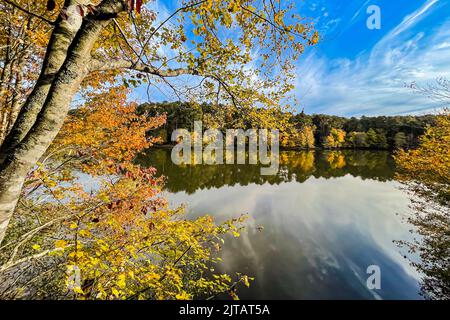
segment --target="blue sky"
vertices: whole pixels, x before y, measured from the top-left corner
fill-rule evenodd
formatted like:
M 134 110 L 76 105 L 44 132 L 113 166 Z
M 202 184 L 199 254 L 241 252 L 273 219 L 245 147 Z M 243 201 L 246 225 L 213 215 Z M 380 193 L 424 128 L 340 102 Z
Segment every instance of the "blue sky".
M 387 0 L 379 1 L 371 0 L 345 1 L 341 0 L 327 1 L 320 0 L 311 5 L 305 2 L 302 9 L 305 14 L 315 17 L 316 26 L 324 38 L 320 44 L 307 52 L 298 63 L 297 78 L 297 94 L 307 113 L 326 113 L 349 116 L 369 115 L 420 114 L 436 110 L 440 105 L 416 94 L 404 87 L 404 83 L 415 81 L 425 83 L 432 81 L 438 76 L 450 76 L 450 0 Z M 381 8 L 381 30 L 369 30 L 366 26 L 366 21 L 369 16 L 366 11 L 368 6 L 374 4 Z
M 421 83 L 428 83 L 441 76 L 450 77 L 450 0 L 304 0 L 297 5 L 300 14 L 312 18 L 322 38 L 319 44 L 306 50 L 305 54 L 298 60 L 296 67 L 297 76 L 295 94 L 300 102 L 298 109 L 304 108 L 307 113 L 323 113 L 347 116 L 413 114 L 423 114 L 436 111 L 441 105 L 413 92 L 403 85 L 414 81 Z M 366 11 L 370 5 L 378 5 L 381 10 L 381 30 L 369 30 L 366 25 L 366 21 L 369 16 Z M 176 5 L 176 1 L 159 1 L 151 5 L 159 12 L 161 17 L 167 15 Z M 159 92 L 151 97 L 155 100 L 176 100 L 170 94 Z M 142 91 L 138 89 L 135 95 L 140 100 L 148 100 Z

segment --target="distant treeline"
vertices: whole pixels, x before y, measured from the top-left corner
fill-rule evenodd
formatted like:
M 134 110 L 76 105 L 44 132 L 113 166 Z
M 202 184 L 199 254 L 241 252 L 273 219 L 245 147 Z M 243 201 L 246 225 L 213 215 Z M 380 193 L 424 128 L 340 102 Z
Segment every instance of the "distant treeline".
M 399 148 L 408 148 L 415 147 L 418 142 L 418 137 L 424 133 L 426 127 L 433 124 L 435 119 L 434 115 L 412 116 L 400 116 L 354 117 L 348 118 L 330 115 L 318 114 L 309 115 L 302 112 L 296 114 L 285 112 L 264 109 L 242 110 L 238 108 L 219 106 L 215 106 L 208 104 L 192 104 L 184 102 L 164 102 L 160 103 L 146 103 L 138 106 L 138 113 L 147 113 L 150 117 L 166 113 L 168 122 L 157 133 L 160 137 L 163 144 L 171 143 L 170 134 L 176 129 L 184 128 L 192 131 L 194 121 L 203 121 L 203 128 L 217 128 L 223 130 L 237 128 L 247 129 L 252 128 L 272 128 L 280 130 L 280 143 L 282 147 L 311 149 L 316 147 L 330 149 L 344 148 L 367 149 L 378 149 L 383 150 Z

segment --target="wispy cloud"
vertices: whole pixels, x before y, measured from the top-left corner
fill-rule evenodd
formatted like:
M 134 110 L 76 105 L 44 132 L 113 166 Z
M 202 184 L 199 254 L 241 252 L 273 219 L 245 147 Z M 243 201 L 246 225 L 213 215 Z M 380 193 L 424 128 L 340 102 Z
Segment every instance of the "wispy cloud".
M 392 32 L 390 36 L 396 36 L 398 35 L 412 26 L 415 22 L 419 20 L 429 11 L 432 6 L 438 2 L 438 0 L 429 0 L 419 9 L 413 13 L 405 17 L 401 24 L 396 27 Z
M 350 24 L 356 20 L 363 10 L 366 10 L 367 7 L 371 1 L 372 0 L 366 0 L 362 6 L 357 10 L 353 16 L 350 21 Z

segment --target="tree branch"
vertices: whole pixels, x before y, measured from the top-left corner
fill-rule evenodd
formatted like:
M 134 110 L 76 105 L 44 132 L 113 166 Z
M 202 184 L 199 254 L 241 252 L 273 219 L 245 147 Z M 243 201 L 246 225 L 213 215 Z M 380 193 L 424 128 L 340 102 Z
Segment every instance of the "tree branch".
M 0 267 L 0 273 L 1 273 L 13 267 L 22 263 L 31 261 L 45 256 L 51 253 L 62 251 L 65 249 L 63 248 L 55 248 L 57 249 L 53 249 L 45 250 L 37 254 L 32 255 L 19 259 L 15 261 L 9 262 L 1 266 Z M 67 247 L 72 246 L 71 244 Z
M 134 64 L 133 62 L 125 60 L 101 61 L 102 60 L 93 59 L 90 67 L 90 71 L 104 71 L 120 69 L 126 69 L 133 70 L 154 75 L 161 77 L 175 77 L 183 75 L 201 75 L 196 69 L 186 68 L 167 69 L 163 70 L 146 64 L 140 63 Z
M 24 242 L 25 241 L 29 239 L 37 233 L 42 230 L 58 222 L 60 222 L 70 218 L 74 216 L 71 215 L 67 215 L 62 217 L 56 218 L 47 222 L 46 223 L 27 232 L 21 236 L 18 240 L 18 241 L 8 243 L 0 247 L 0 251 L 1 250 L 18 242 L 18 245 L 15 247 L 21 246 Z
M 145 51 L 145 49 L 152 37 L 158 32 L 160 28 L 180 12 L 194 7 L 200 5 L 205 2 L 206 2 L 206 0 L 202 0 L 195 3 L 189 4 L 183 7 L 179 8 L 157 26 L 146 40 L 143 46 L 142 47 L 141 52 L 138 56 L 138 60 L 140 60 Z
M 171 77 L 177 77 L 183 75 L 201 76 L 215 80 L 225 91 L 231 99 L 234 106 L 237 107 L 240 103 L 230 87 L 220 77 L 213 74 L 202 74 L 197 70 L 192 68 L 160 69 L 147 64 L 141 63 L 136 64 L 130 61 L 119 59 L 121 60 L 104 61 L 96 59 L 92 59 L 91 61 L 89 70 L 92 72 L 97 71 L 105 71 L 121 69 L 127 69 L 157 76 L 162 78 Z
M 252 14 L 261 20 L 267 23 L 277 30 L 281 33 L 289 33 L 293 35 L 303 37 L 303 35 L 288 29 L 289 28 L 283 27 L 262 16 L 256 12 L 242 5 L 240 5 L 241 8 L 251 14 Z

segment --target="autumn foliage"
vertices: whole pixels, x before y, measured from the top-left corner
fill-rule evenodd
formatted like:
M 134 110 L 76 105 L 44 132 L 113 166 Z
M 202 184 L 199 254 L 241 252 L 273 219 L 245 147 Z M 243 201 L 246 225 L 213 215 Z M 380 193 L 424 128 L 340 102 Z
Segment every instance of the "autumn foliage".
M 412 215 L 408 217 L 408 221 L 413 225 L 419 237 L 409 242 L 405 241 L 398 242 L 401 246 L 406 248 L 420 259 L 414 259 L 411 263 L 423 276 L 421 283 L 421 294 L 428 299 L 443 299 L 448 300 L 450 296 L 450 283 L 449 274 L 450 266 L 449 259 L 450 237 L 449 233 L 450 217 L 450 155 L 449 151 L 450 141 L 450 115 L 446 112 L 438 117 L 435 126 L 430 126 L 420 140 L 420 145 L 417 149 L 406 151 L 400 150 L 395 156 L 400 172 L 397 176 L 411 196 L 411 203 Z
M 220 261 L 218 255 L 225 233 L 238 236 L 244 218 L 240 217 L 217 226 L 209 215 L 189 220 L 184 214 L 184 207 L 170 209 L 161 192 L 163 181 L 153 168 L 144 168 L 134 164 L 133 160 L 140 151 L 152 145 L 151 132 L 165 122 L 165 116 L 151 117 L 136 114 L 136 104 L 127 101 L 127 89 L 120 86 L 111 88 L 108 93 L 90 94 L 83 106 L 72 112 L 60 133 L 42 161 L 30 173 L 25 184 L 19 208 L 20 215 L 13 222 L 1 252 L 2 297 L 11 298 L 138 299 L 180 299 L 205 298 L 227 292 L 235 298 L 235 282 L 249 284 L 248 276 L 238 275 L 234 280 L 228 275 L 214 273 L 214 264 Z
M 445 203 L 450 201 L 450 154 L 449 150 L 450 140 L 450 114 L 447 112 L 437 118 L 435 126 L 430 126 L 425 133 L 420 139 L 420 144 L 419 148 L 407 151 L 401 150 L 396 154 L 396 159 L 401 171 L 398 177 L 404 181 L 414 181 L 424 185 L 440 199 Z
M 0 6 L 0 120 L 0 144 L 8 132 L 12 127 L 16 119 L 27 94 L 31 91 L 32 85 L 37 78 L 41 60 L 44 56 L 45 52 L 45 47 L 49 39 L 50 34 L 48 25 L 37 19 L 1 1 Z M 34 4 L 35 9 L 43 11 L 46 5 L 39 1 Z M 15 1 L 22 5 L 25 1 Z

